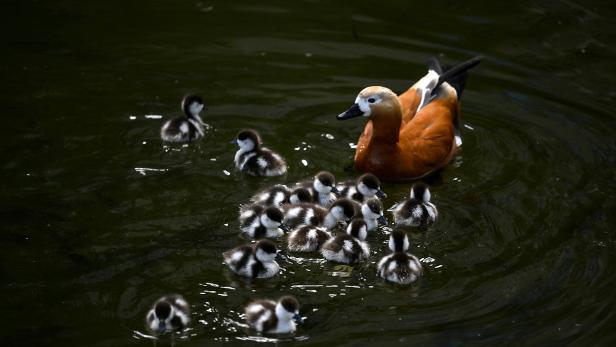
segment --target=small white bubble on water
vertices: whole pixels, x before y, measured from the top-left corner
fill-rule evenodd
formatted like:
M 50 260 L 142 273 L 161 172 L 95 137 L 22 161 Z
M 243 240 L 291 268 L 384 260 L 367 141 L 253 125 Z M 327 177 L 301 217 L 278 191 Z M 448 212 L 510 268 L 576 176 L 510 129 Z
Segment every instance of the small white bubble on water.
M 308 164 L 307 160 L 303 159 L 302 158 L 301 163 L 305 166 L 309 165 Z
M 230 172 L 226 170 L 221 171 L 227 176 L 230 176 Z
M 350 143 L 348 144 L 351 149 L 356 149 L 357 147 L 358 146 L 354 143 Z
M 326 133 L 327 134 L 323 134 L 321 135 L 330 140 L 336 139 L 335 138 L 332 134 Z
M 129 116 L 130 121 L 131 120 L 134 120 L 138 117 L 134 116 Z

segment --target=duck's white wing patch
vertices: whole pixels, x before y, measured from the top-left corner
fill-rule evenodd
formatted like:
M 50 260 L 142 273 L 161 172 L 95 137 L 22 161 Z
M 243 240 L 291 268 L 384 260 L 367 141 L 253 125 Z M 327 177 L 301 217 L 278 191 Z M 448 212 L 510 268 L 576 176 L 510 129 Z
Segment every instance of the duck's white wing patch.
M 418 90 L 421 92 L 421 100 L 417 109 L 418 112 L 422 108 L 429 103 L 431 91 L 432 91 L 438 82 L 439 76 L 434 70 L 429 70 L 427 74 L 418 81 L 414 86 Z
M 259 167 L 263 169 L 267 167 L 268 166 L 268 162 L 263 157 L 259 157 L 258 159 L 257 157 L 257 163 Z
M 186 134 L 189 132 L 189 127 L 188 123 L 184 122 L 180 125 L 179 129 L 181 133 Z

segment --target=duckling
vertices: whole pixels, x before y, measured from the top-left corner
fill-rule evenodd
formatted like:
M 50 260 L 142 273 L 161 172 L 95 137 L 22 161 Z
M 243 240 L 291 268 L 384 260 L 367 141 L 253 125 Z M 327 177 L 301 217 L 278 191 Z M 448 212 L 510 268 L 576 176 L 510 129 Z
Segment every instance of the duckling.
M 189 142 L 197 140 L 204 136 L 204 124 L 198 114 L 203 110 L 204 106 L 203 100 L 198 95 L 187 95 L 182 99 L 181 107 L 185 115 L 174 118 L 166 122 L 161 129 L 161 137 L 163 141 L 180 143 L 183 142 Z
M 274 260 L 277 253 L 277 249 L 274 243 L 265 239 L 259 241 L 253 245 L 245 245 L 234 248 L 223 253 L 223 258 L 228 267 L 236 274 L 253 279 L 258 278 L 268 278 L 272 277 L 278 273 L 280 269 L 278 263 Z
M 308 203 L 312 202 L 312 196 L 309 190 L 305 188 L 301 187 L 297 187 L 292 191 L 290 196 L 289 199 L 289 203 L 292 205 L 298 205 L 302 203 Z
M 281 184 L 277 184 L 254 195 L 250 200 L 251 202 L 259 204 L 265 206 L 276 206 L 278 207 L 288 202 L 291 195 L 291 190 L 285 185 Z
M 334 175 L 326 171 L 322 171 L 315 175 L 314 180 L 309 180 L 297 183 L 297 186 L 307 188 L 312 196 L 312 202 L 316 203 L 324 207 L 329 207 L 337 198 L 340 193 L 335 184 L 335 179 Z
M 296 227 L 303 224 L 317 226 L 321 226 L 327 229 L 331 229 L 335 227 L 338 222 L 345 222 L 349 220 L 355 215 L 356 211 L 355 206 L 351 200 L 344 198 L 336 200 L 328 209 L 316 204 L 303 203 L 298 205 L 292 205 L 286 206 L 284 222 L 290 227 Z
M 273 206 L 267 207 L 257 204 L 253 204 L 246 207 L 242 207 L 240 211 L 239 221 L 242 232 L 252 239 L 267 238 L 274 238 L 282 236 L 282 235 L 289 230 L 283 222 L 284 214 L 279 208 Z
M 293 333 L 296 329 L 296 323 L 301 324 L 303 319 L 299 314 L 299 303 L 296 298 L 289 296 L 284 296 L 279 299 L 277 303 L 271 300 L 263 299 L 252 301 L 245 308 L 246 321 L 249 326 L 259 332 L 265 333 L 280 334 Z
M 250 129 L 246 129 L 239 132 L 235 141 L 240 148 L 236 153 L 234 161 L 236 166 L 239 170 L 247 173 L 253 176 L 279 176 L 285 174 L 287 169 L 286 163 L 280 155 L 266 148 L 261 146 L 262 144 L 259 134 L 254 130 Z
M 301 225 L 288 234 L 287 243 L 289 251 L 296 252 L 312 252 L 317 250 L 328 240 L 333 236 L 325 228 L 308 225 Z
M 176 294 L 162 296 L 156 301 L 151 309 L 146 315 L 146 326 L 150 332 L 156 335 L 159 335 L 184 329 L 190 323 L 190 317 L 189 306 L 185 299 L 180 295 Z
M 349 198 L 361 203 L 365 202 L 366 200 L 375 197 L 380 198 L 386 198 L 387 196 L 380 188 L 381 184 L 379 179 L 373 174 L 368 173 L 362 175 L 355 181 L 348 181 L 336 187 L 341 191 L 341 196 Z
M 411 254 L 407 253 L 409 246 L 408 236 L 405 232 L 397 230 L 392 233 L 389 240 L 389 248 L 393 253 L 382 258 L 378 264 L 378 275 L 389 281 L 401 284 L 409 284 L 414 282 L 423 274 L 422 266 L 418 258 Z
M 367 227 L 365 221 L 361 218 L 355 217 L 347 227 L 347 233 L 339 235 L 326 241 L 321 248 L 321 252 L 324 258 L 327 260 L 341 263 L 350 264 L 367 259 L 369 256 L 369 247 L 365 240 L 367 236 Z
M 364 204 L 360 205 L 355 202 L 356 211 L 359 210 L 359 212 L 356 212 L 356 216 L 360 216 L 365 222 L 367 227 L 367 231 L 371 231 L 375 229 L 380 225 L 388 225 L 387 219 L 383 216 L 383 208 L 382 204 L 379 199 L 375 198 L 369 198 Z
M 467 77 L 467 71 L 478 64 L 482 58 L 476 57 L 446 71 L 442 71 L 440 66 L 436 60 L 429 66 L 428 73 L 410 88 L 399 96 L 389 89 L 381 86 L 371 86 L 363 89 L 357 96 L 354 103 L 348 110 L 337 116 L 339 121 L 359 117 L 366 117 L 368 121 L 357 142 L 354 164 L 356 171 L 373 173 L 382 180 L 400 181 L 420 178 L 435 172 L 444 167 L 451 161 L 461 144 L 460 131 L 460 101 Z
M 436 206 L 430 202 L 431 195 L 427 185 L 421 182 L 414 185 L 411 189 L 410 198 L 394 206 L 393 211 L 394 220 L 397 225 L 414 227 L 425 226 L 435 222 L 438 216 L 438 212 Z

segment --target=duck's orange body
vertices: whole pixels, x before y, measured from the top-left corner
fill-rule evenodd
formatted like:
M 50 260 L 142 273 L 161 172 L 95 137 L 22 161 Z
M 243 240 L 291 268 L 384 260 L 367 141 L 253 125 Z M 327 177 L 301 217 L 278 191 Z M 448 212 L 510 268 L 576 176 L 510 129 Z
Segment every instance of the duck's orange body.
M 460 114 L 457 91 L 448 83 L 437 84 L 439 75 L 432 71 L 402 94 L 398 96 L 385 87 L 367 87 L 357 97 L 355 105 L 343 114 L 339 115 L 337 119 L 346 119 L 359 116 L 364 116 L 370 118 L 358 140 L 355 156 L 355 169 L 360 172 L 370 172 L 385 180 L 409 180 L 424 177 L 446 166 L 456 153 L 461 140 L 456 141 Z M 430 99 L 431 88 L 437 88 L 433 94 Z

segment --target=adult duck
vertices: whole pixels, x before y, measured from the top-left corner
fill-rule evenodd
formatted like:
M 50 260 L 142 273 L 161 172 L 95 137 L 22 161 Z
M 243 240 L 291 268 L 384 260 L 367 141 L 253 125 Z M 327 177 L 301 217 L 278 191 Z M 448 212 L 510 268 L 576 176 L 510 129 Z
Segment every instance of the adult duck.
M 476 57 L 444 72 L 435 58 L 429 65 L 429 72 L 405 92 L 398 96 L 388 88 L 377 86 L 368 87 L 362 90 L 357 97 L 353 106 L 337 117 L 340 121 L 361 116 L 368 117 L 368 122 L 358 141 L 355 156 L 355 169 L 360 172 L 370 172 L 384 180 L 396 181 L 416 179 L 429 175 L 448 164 L 461 144 L 460 131 L 460 100 L 467 76 L 466 71 L 478 64 L 481 58 Z

